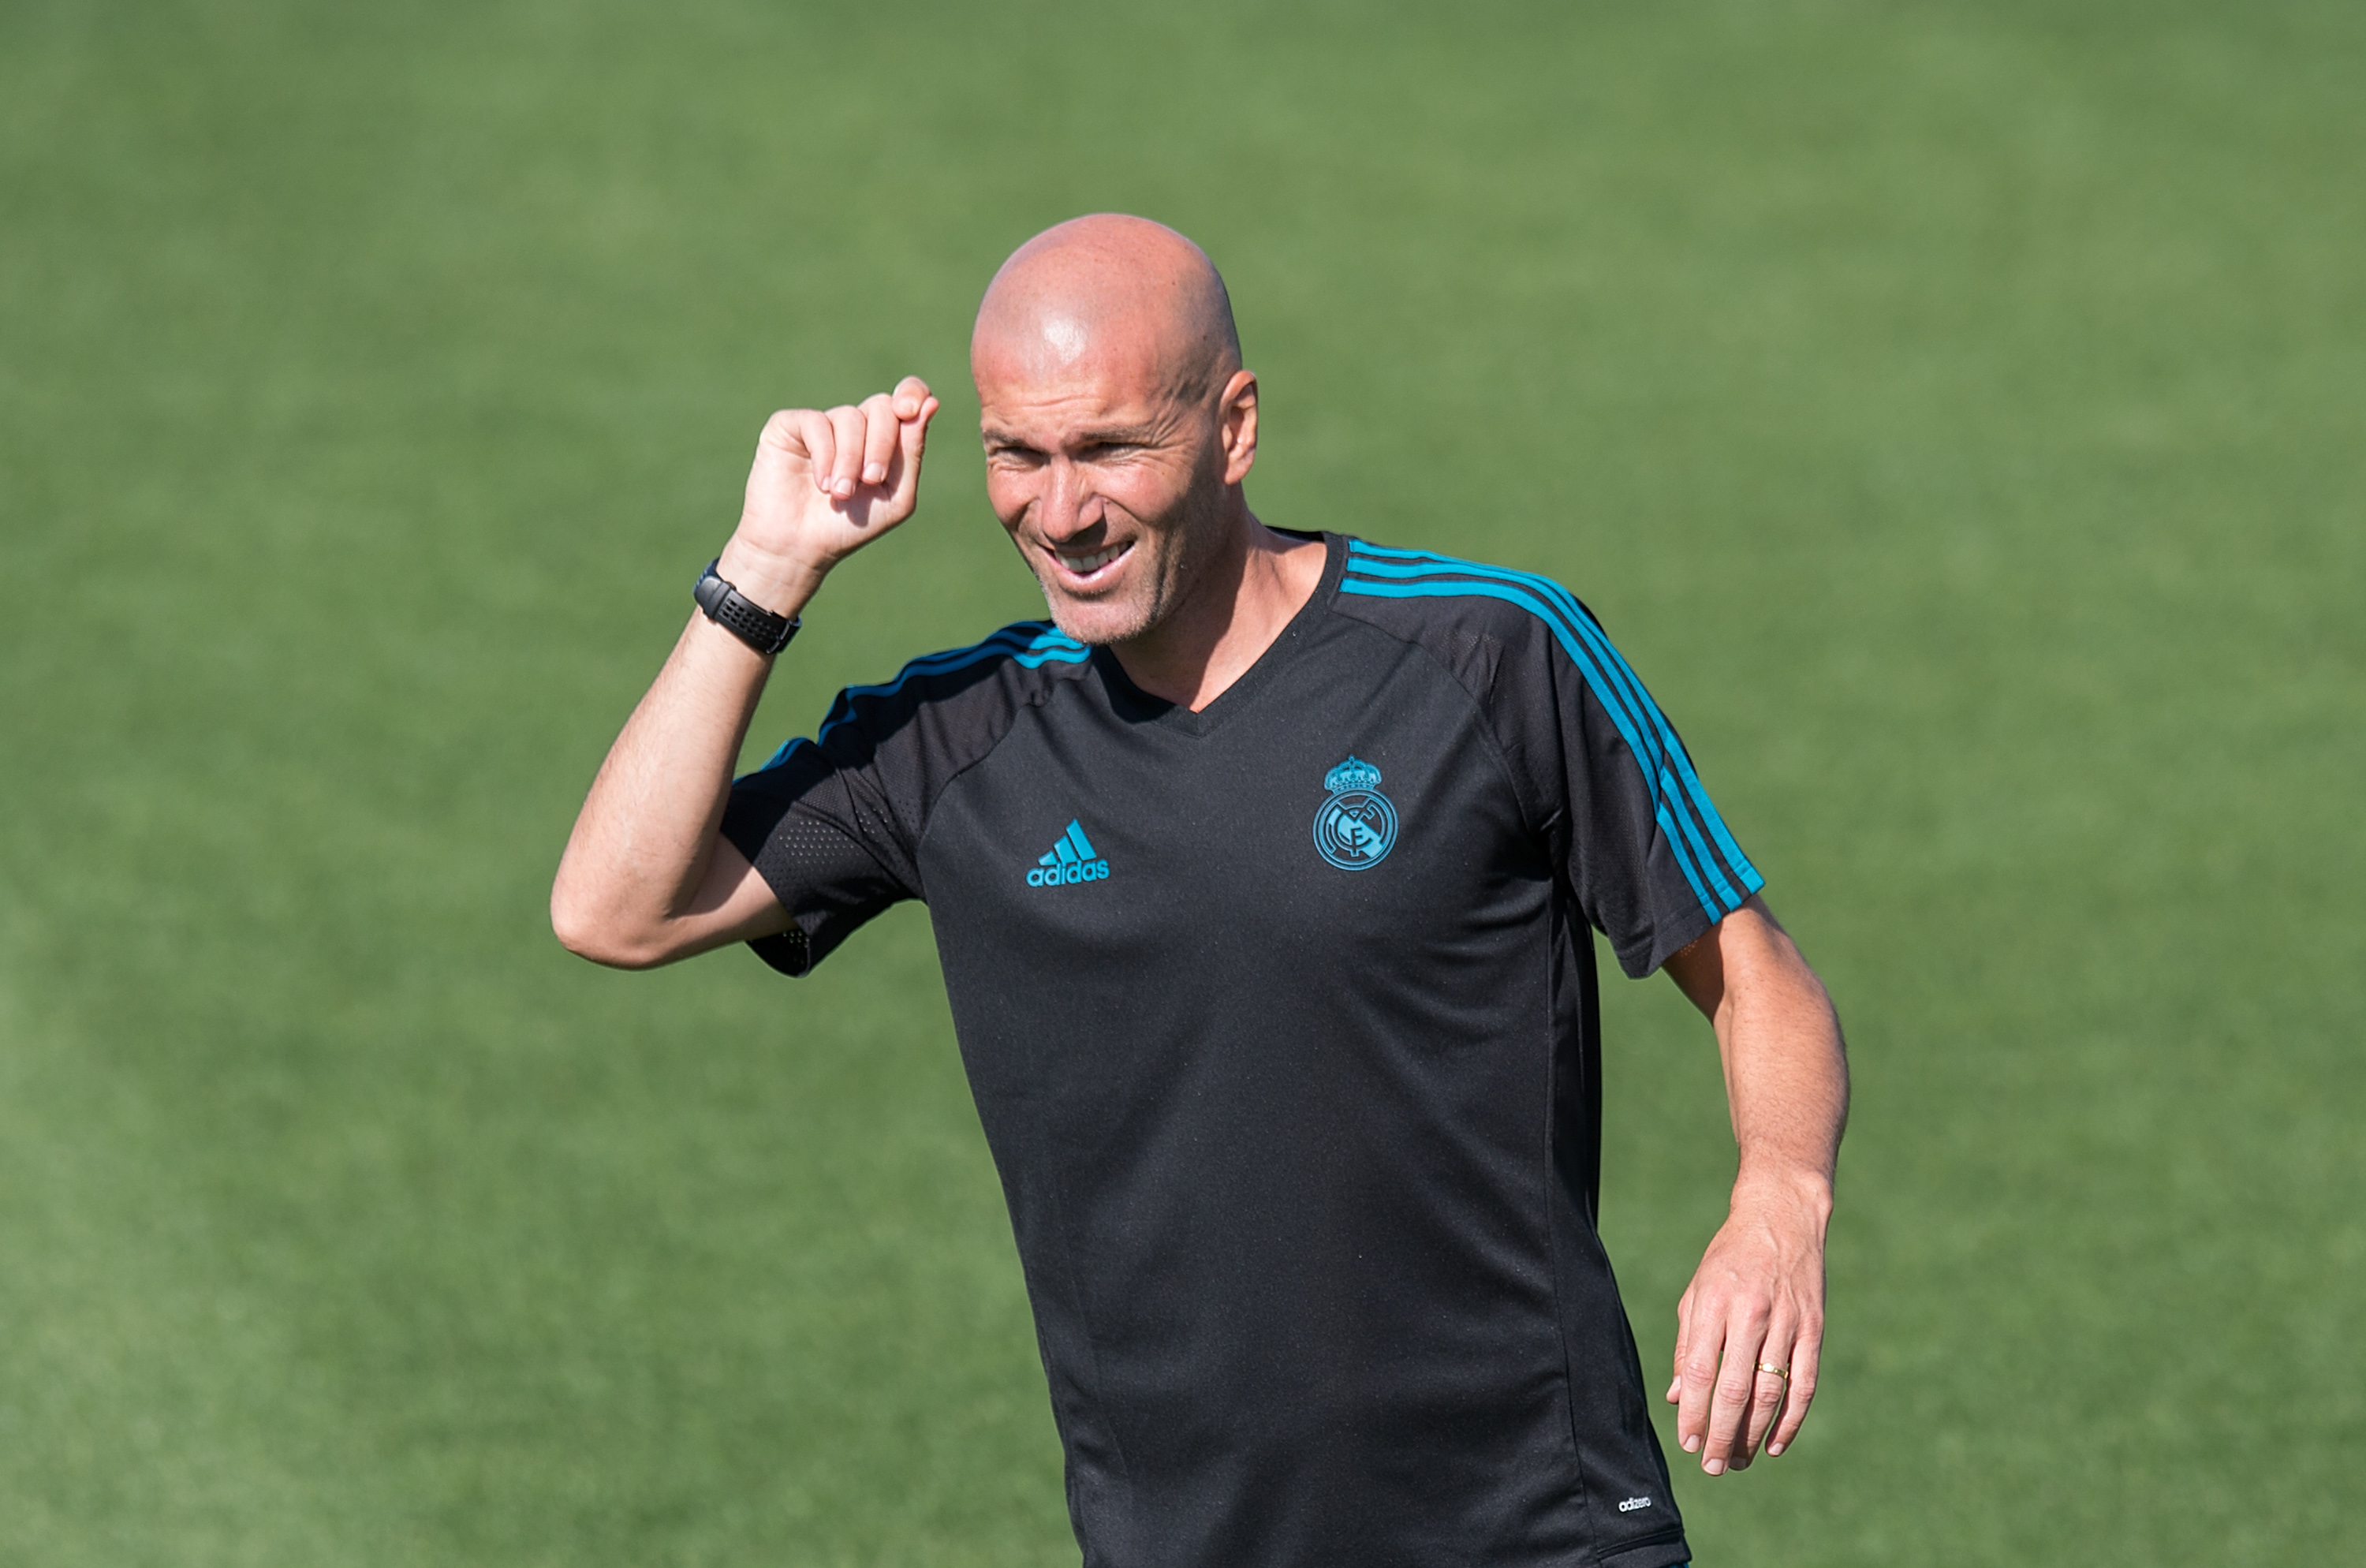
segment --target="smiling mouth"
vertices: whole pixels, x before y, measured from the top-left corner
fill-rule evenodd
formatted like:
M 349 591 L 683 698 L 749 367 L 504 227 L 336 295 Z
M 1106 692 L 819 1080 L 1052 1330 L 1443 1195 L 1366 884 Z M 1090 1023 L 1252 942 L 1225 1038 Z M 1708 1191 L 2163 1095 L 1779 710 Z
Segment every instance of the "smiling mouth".
M 1129 553 L 1132 547 L 1132 540 L 1091 554 L 1075 555 L 1053 551 L 1053 557 L 1066 572 L 1076 578 L 1088 580 L 1096 577 Z

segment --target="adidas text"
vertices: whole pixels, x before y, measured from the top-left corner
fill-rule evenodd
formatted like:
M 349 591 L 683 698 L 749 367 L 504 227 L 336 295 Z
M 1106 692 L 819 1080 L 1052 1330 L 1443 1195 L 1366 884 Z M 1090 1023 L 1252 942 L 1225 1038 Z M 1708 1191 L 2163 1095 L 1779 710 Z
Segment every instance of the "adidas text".
M 1053 851 L 1041 856 L 1036 866 L 1029 871 L 1026 881 L 1030 886 L 1054 887 L 1106 879 L 1110 874 L 1108 861 L 1099 857 L 1077 820 L 1072 820 L 1054 844 Z
M 1088 863 L 1078 862 L 1048 868 L 1034 868 L 1029 872 L 1027 881 L 1031 886 L 1054 886 L 1104 879 L 1110 874 L 1109 863 L 1103 859 Z
M 1650 1508 L 1652 1505 L 1651 1499 L 1647 1496 L 1636 1496 L 1622 1500 L 1616 1506 L 1620 1513 L 1628 1513 Z

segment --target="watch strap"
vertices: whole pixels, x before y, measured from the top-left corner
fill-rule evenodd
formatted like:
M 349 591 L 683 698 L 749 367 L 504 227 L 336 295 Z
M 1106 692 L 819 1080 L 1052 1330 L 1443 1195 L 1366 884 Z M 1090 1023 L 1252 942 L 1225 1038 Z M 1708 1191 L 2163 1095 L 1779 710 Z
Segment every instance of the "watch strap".
M 719 558 L 709 563 L 694 586 L 693 596 L 700 609 L 716 624 L 736 636 L 760 654 L 777 655 L 792 640 L 802 625 L 800 616 L 781 616 L 760 607 L 716 573 Z

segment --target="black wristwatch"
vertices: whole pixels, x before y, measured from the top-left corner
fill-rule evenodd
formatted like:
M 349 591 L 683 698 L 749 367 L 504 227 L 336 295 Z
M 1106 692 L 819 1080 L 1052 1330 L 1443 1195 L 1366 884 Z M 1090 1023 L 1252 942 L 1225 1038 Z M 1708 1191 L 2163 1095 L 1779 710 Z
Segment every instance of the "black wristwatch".
M 700 609 L 717 625 L 728 630 L 759 653 L 770 656 L 781 652 L 800 630 L 801 617 L 785 617 L 771 613 L 746 597 L 732 584 L 716 574 L 719 558 L 708 565 L 694 586 L 693 596 Z

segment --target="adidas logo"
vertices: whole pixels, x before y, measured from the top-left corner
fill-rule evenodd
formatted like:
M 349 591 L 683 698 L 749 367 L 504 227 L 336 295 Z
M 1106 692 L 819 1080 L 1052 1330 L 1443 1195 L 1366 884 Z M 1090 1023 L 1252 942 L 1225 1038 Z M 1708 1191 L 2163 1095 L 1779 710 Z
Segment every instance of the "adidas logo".
M 1072 820 L 1051 852 L 1041 856 L 1037 866 L 1028 872 L 1027 882 L 1031 886 L 1054 886 L 1106 879 L 1110 874 L 1109 863 L 1098 856 L 1077 821 Z

